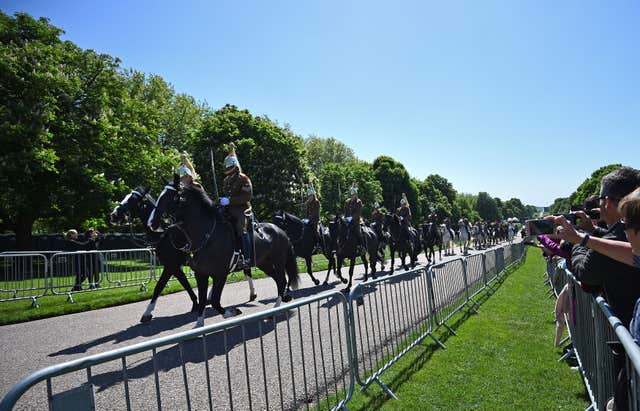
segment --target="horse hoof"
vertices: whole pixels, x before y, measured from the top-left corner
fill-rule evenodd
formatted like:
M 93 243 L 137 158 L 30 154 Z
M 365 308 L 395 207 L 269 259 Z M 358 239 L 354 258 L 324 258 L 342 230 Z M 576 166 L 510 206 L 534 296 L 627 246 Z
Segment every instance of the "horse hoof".
M 250 295 L 250 297 L 249 301 L 251 302 L 257 299 L 257 294 L 254 293 Z
M 347 284 L 348 282 L 346 279 L 342 278 L 340 279 L 343 284 Z
M 200 328 L 204 326 L 204 317 L 198 317 L 198 318 L 194 327 L 194 329 L 196 328 Z
M 223 314 L 223 318 L 230 318 L 241 314 L 242 313 L 239 309 L 235 308 L 227 308 Z
M 316 286 L 320 284 L 320 281 L 316 279 L 313 279 L 314 285 L 316 285 Z
M 190 312 L 197 312 L 198 310 L 198 308 L 197 303 L 193 303 L 192 306 L 192 308 Z
M 147 314 L 149 315 L 143 315 L 140 320 L 141 323 L 143 323 L 151 321 L 152 318 L 152 314 Z
M 290 295 L 286 294 L 282 297 L 282 301 L 286 303 L 290 302 L 291 300 L 292 302 L 292 297 Z

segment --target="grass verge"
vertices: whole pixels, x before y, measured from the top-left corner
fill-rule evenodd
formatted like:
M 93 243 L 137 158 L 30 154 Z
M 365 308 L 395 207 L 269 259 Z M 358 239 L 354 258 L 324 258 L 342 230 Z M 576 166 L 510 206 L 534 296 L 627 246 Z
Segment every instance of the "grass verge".
M 442 328 L 435 333 L 447 345 L 447 350 L 437 349 L 433 341 L 425 340 L 383 374 L 380 379 L 398 396 L 399 400 L 390 399 L 375 383 L 362 392 L 358 387 L 347 407 L 351 410 L 386 409 L 391 410 L 449 410 L 458 409 L 515 410 L 584 409 L 589 405 L 579 373 L 563 363 L 556 363 L 561 351 L 553 347 L 555 327 L 552 313 L 554 302 L 546 296 L 547 287 L 543 282 L 544 262 L 538 253 L 528 253 L 525 263 L 509 275 L 490 298 L 485 292 L 479 296 L 480 307 L 478 315 L 471 315 L 468 311 L 459 313 L 448 321 L 458 336 L 452 336 Z

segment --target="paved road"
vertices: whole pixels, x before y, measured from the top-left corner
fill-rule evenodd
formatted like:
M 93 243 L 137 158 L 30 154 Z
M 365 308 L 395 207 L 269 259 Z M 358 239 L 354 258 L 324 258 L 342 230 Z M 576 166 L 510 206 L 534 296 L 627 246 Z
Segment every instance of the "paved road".
M 332 293 L 344 287 L 334 276 L 328 286 L 314 286 L 306 272 L 301 274 L 301 288 L 292 294 L 295 299 L 326 293 L 326 297 L 277 317 L 209 335 L 205 338 L 160 348 L 156 353 L 142 353 L 126 358 L 127 376 L 132 409 L 152 409 L 158 407 L 156 383 L 159 387 L 162 409 L 187 409 L 187 394 L 194 409 L 208 409 L 209 388 L 215 409 L 237 409 L 298 408 L 317 405 L 317 400 L 328 392 L 343 395 L 348 383 L 347 350 L 342 303 Z M 21 378 L 43 367 L 190 329 L 194 326 L 195 315 L 187 312 L 192 304 L 184 292 L 160 297 L 151 322 L 144 324 L 138 322 L 148 303 L 142 302 L 25 323 L 0 327 L 0 346 L 3 350 L 0 372 L 0 398 Z M 376 335 L 359 348 L 363 370 L 386 354 L 385 347 L 394 344 L 393 336 L 417 330 L 416 318 L 426 315 L 422 292 L 408 283 L 381 287 L 365 299 L 357 321 L 358 326 L 377 326 Z M 127 409 L 121 360 L 91 369 L 97 409 Z M 276 291 L 275 283 L 270 278 L 256 281 L 257 301 L 247 303 L 249 292 L 246 282 L 228 284 L 225 288 L 222 304 L 240 308 L 245 315 L 263 310 L 273 305 Z M 46 409 L 46 384 L 39 384 L 18 403 L 18 409 Z M 77 386 L 87 379 L 85 371 L 73 375 L 54 378 L 53 393 Z M 209 308 L 207 312 L 206 326 L 224 320 Z M 354 279 L 361 279 L 363 267 L 358 265 Z M 442 259 L 458 259 L 459 255 Z

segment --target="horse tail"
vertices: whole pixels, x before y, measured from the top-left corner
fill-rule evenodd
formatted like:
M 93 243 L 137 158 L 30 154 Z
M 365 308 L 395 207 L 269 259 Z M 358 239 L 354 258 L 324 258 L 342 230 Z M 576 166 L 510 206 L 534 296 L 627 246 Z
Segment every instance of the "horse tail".
M 289 246 L 285 267 L 289 282 L 289 286 L 293 289 L 298 289 L 299 277 L 297 262 L 293 247 L 290 243 Z

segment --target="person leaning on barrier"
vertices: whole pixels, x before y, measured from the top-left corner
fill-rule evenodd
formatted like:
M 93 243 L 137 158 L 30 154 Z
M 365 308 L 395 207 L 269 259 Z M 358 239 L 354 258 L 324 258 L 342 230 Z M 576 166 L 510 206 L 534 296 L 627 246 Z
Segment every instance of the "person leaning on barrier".
M 67 276 L 75 276 L 75 281 L 71 291 L 81 291 L 83 282 L 86 277 L 86 273 L 85 260 L 81 254 L 77 254 L 72 256 L 68 256 L 66 261 L 66 271 L 60 274 Z M 65 246 L 64 248 L 66 252 L 86 251 L 87 243 L 79 240 L 79 236 L 78 231 L 74 229 L 71 229 L 64 233 L 65 242 Z
M 587 232 L 579 244 L 573 247 L 571 260 L 574 275 L 580 281 L 589 285 L 601 285 L 604 289 L 605 298 L 610 305 L 613 312 L 620 320 L 625 327 L 629 327 L 636 301 L 640 298 L 640 269 L 625 264 L 587 247 L 592 236 L 616 241 L 627 242 L 625 227 L 621 221 L 622 216 L 618 208 L 620 200 L 635 190 L 640 184 L 640 171 L 629 167 L 621 167 L 604 176 L 601 181 L 599 200 L 601 219 L 607 223 L 609 229 L 602 233 L 602 229 L 593 226 L 590 219 L 581 214 L 581 227 Z M 614 357 L 614 373 L 617 377 L 614 397 L 607 406 L 608 409 L 627 409 L 627 390 L 624 349 L 618 344 L 612 346 Z

